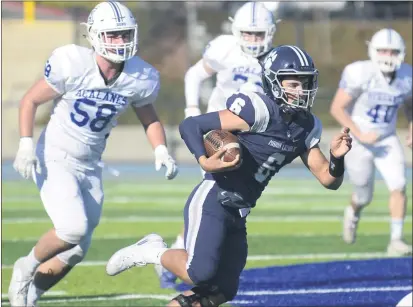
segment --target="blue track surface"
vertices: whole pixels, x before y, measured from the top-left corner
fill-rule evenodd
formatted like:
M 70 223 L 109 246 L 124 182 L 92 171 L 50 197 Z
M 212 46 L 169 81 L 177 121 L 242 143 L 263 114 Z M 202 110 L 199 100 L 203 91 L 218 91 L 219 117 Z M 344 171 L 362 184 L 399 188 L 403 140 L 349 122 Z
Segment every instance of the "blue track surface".
M 340 261 L 261 268 L 245 270 L 242 274 L 238 294 L 230 304 L 234 306 L 377 306 L 395 306 L 404 296 L 412 291 L 412 257 L 400 258 L 378 259 L 372 260 Z M 189 289 L 186 285 L 178 285 L 179 290 Z

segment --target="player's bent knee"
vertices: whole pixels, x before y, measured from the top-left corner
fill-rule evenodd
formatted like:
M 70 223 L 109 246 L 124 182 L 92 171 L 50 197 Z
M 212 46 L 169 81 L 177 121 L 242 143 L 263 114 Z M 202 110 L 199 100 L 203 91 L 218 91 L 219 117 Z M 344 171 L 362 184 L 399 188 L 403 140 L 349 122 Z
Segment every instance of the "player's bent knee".
M 368 190 L 356 189 L 355 193 L 353 193 L 352 198 L 353 203 L 357 206 L 360 207 L 364 207 L 370 204 L 372 200 L 373 196 L 373 194 L 371 190 Z
M 88 235 L 89 229 L 88 223 L 86 219 L 85 221 L 81 222 L 77 221 L 78 222 L 69 223 L 66 225 L 59 226 L 55 225 L 56 231 L 56 235 L 62 240 L 71 244 L 78 244 Z
M 210 266 L 206 265 L 204 266 L 200 266 L 196 267 L 190 266 L 187 270 L 188 275 L 191 280 L 194 284 L 201 284 L 206 282 L 213 278 L 215 276 L 216 270 L 217 268 Z
M 69 250 L 68 250 L 57 255 L 59 259 L 59 260 L 68 265 L 73 267 L 82 261 L 86 255 L 90 246 L 92 234 L 90 234 L 84 238 L 79 244 Z

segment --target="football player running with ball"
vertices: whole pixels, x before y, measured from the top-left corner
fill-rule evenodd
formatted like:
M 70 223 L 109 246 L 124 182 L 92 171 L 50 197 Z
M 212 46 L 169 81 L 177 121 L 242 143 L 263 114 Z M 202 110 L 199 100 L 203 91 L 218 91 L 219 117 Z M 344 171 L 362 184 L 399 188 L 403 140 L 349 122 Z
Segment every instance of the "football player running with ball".
M 344 169 L 344 157 L 350 149 L 352 140 L 346 127 L 331 141 L 330 162 L 325 158 L 318 145 L 322 131 L 321 122 L 311 111 L 318 87 L 318 72 L 311 57 L 299 47 L 283 45 L 273 49 L 261 60 L 263 89 L 265 93 L 242 91 L 233 94 L 227 100 L 225 110 L 187 118 L 180 125 L 180 133 L 189 149 L 203 169 L 207 172 L 201 183 L 196 186 L 189 196 L 184 210 L 185 228 L 185 249 L 167 249 L 159 235 L 151 234 L 134 244 L 117 251 L 108 261 L 106 270 L 109 275 L 116 275 L 134 266 L 144 266 L 148 264 L 161 265 L 187 283 L 195 286 L 191 290 L 177 296 L 170 302 L 168 306 L 191 306 L 197 302 L 202 306 L 218 306 L 233 299 L 238 289 L 240 275 L 246 263 L 247 255 L 246 217 L 254 206 L 272 177 L 283 167 L 299 157 L 324 187 L 334 190 L 338 189 L 343 181 Z M 224 162 L 220 158 L 224 151 L 219 151 L 210 157 L 206 157 L 203 136 L 211 130 L 225 130 L 237 135 L 242 149 L 242 164 L 238 165 L 241 159 L 237 158 L 230 162 Z
M 276 26 L 272 13 L 261 2 L 247 2 L 238 9 L 232 21 L 232 35 L 220 35 L 208 43 L 201 59 L 188 70 L 185 76 L 185 96 L 186 100 L 185 117 L 200 115 L 199 102 L 200 83 L 216 74 L 216 83 L 208 102 L 207 113 L 226 109 L 226 99 L 236 91 L 246 89 L 262 92 L 261 67 L 258 62 L 258 58 L 268 52 L 271 48 Z M 162 288 L 171 288 L 175 287 L 176 276 L 159 266 L 155 266 Z M 171 247 L 178 249 L 184 249 L 184 230 L 182 230 Z M 202 177 L 205 173 L 201 167 Z
M 159 75 L 156 69 L 137 56 L 138 30 L 137 22 L 128 8 L 117 2 L 102 2 L 92 10 L 85 24 L 89 41 L 94 49 L 71 45 L 67 45 L 54 50 L 46 64 L 43 78 L 35 83 L 22 99 L 19 112 L 20 144 L 13 167 L 26 179 L 33 177 L 38 187 L 43 205 L 53 224 L 51 229 L 43 235 L 27 256 L 19 258 L 15 263 L 9 289 L 9 299 L 12 306 L 34 306 L 42 294 L 56 284 L 77 264 L 84 258 L 90 245 L 93 232 L 100 219 L 104 196 L 102 182 L 102 166 L 101 157 L 111 130 L 116 125 L 117 117 L 131 105 L 142 123 L 154 151 L 156 169 L 166 166 L 166 179 L 173 179 L 177 173 L 177 167 L 166 146 L 164 129 L 158 118 L 152 103 L 156 100 L 160 85 Z M 39 139 L 34 154 L 33 125 L 36 107 L 54 99 L 54 107 L 50 120 Z
M 401 36 L 394 29 L 382 29 L 373 35 L 368 48 L 370 60 L 358 61 L 345 66 L 339 86 L 331 106 L 331 114 L 341 125 L 349 127 L 354 138 L 353 149 L 350 154 L 346 156 L 345 163 L 353 189 L 350 204 L 345 210 L 343 224 L 343 238 L 345 242 L 350 244 L 355 242 L 358 224 L 360 220 L 362 209 L 372 201 L 376 168 L 381 174 L 390 192 L 389 206 L 391 218 L 391 228 L 390 241 L 387 247 L 388 256 L 398 256 L 411 254 L 413 247 L 405 243 L 402 239 L 406 207 L 406 166 L 402 147 L 396 133 L 397 111 L 401 105 L 406 104 L 408 110 L 406 114 L 409 122 L 409 135 L 407 143 L 411 148 L 412 138 L 412 115 L 411 111 L 412 95 L 412 66 L 403 62 L 405 55 L 405 45 Z

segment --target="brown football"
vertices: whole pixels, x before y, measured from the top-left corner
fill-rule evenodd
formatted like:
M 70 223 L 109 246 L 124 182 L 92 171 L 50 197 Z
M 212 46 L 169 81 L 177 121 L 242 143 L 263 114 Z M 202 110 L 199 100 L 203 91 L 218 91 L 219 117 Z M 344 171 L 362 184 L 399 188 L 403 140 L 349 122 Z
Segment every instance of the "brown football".
M 235 135 L 230 132 L 222 130 L 213 130 L 209 132 L 204 136 L 204 144 L 208 157 L 212 156 L 215 153 L 223 147 L 228 148 L 222 159 L 226 162 L 230 162 L 234 160 L 238 154 L 242 157 L 241 147 L 238 139 Z

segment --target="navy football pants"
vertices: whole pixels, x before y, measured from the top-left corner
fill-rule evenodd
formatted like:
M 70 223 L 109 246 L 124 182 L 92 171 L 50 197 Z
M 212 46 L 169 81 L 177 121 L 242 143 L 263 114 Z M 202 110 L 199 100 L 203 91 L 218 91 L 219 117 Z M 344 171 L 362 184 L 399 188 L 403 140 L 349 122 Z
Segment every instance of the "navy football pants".
M 184 212 L 185 224 L 185 247 L 188 254 L 187 271 L 190 278 L 197 285 L 216 286 L 229 302 L 237 293 L 239 281 L 239 277 L 246 263 L 247 255 L 246 218 L 241 218 L 237 209 L 230 209 L 222 206 L 218 199 L 218 195 L 221 191 L 214 180 L 203 180 L 192 192 L 187 201 Z

